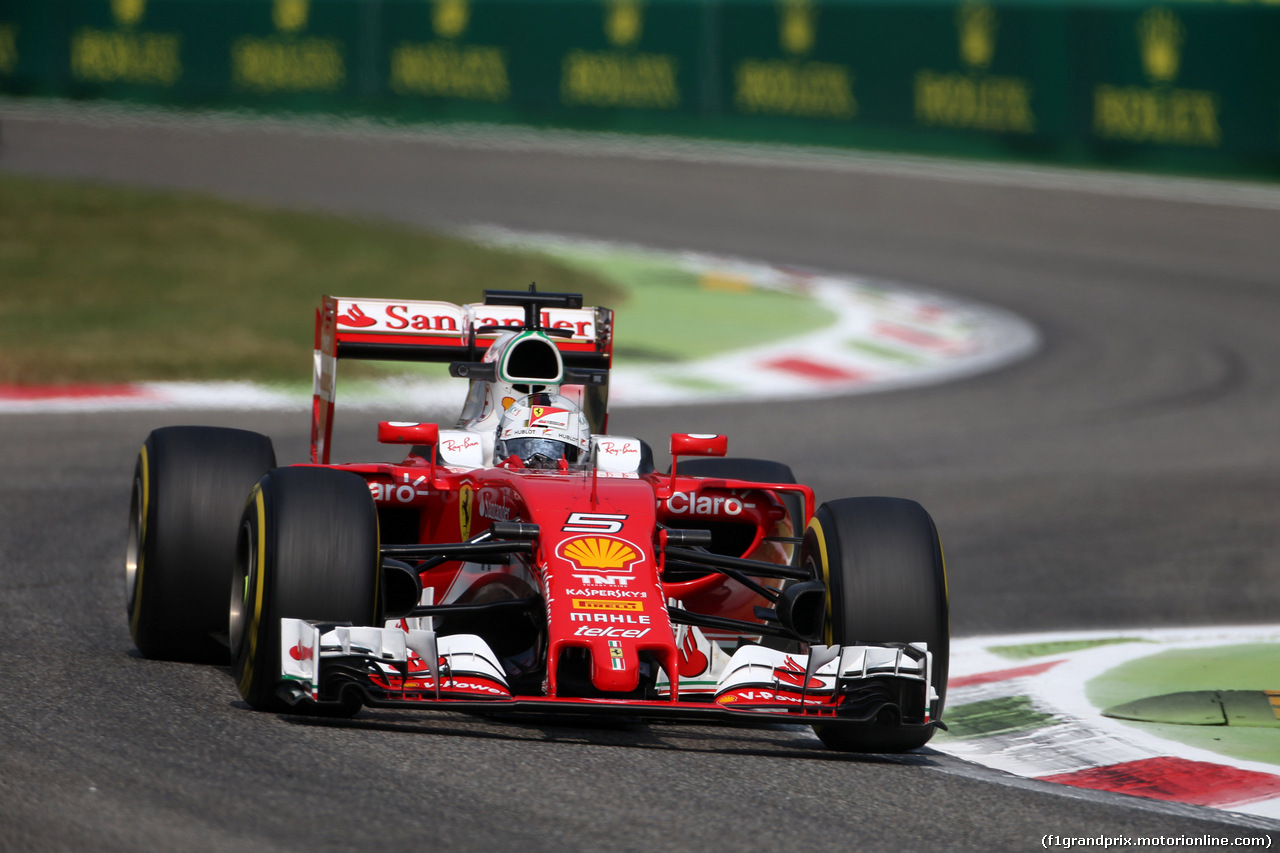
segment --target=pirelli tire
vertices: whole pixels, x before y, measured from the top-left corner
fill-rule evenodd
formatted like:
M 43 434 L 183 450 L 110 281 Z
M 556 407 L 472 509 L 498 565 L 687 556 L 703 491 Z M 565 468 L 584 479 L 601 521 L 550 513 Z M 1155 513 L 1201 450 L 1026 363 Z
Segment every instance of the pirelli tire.
M 380 548 L 377 512 L 365 480 L 356 474 L 322 467 L 283 467 L 268 472 L 252 489 L 241 517 L 230 596 L 229 633 L 239 694 L 254 710 L 348 716 L 360 710 L 359 698 L 347 694 L 340 706 L 291 706 L 277 694 L 280 683 L 280 619 L 293 618 L 359 626 L 380 626 Z
M 806 531 L 801 550 L 801 562 L 823 578 L 827 587 L 826 644 L 927 643 L 933 659 L 931 683 L 939 698 L 932 704 L 930 720 L 940 719 L 945 701 L 949 656 L 949 611 L 944 559 L 935 524 L 923 507 L 914 501 L 882 497 L 858 497 L 827 502 L 820 506 Z M 866 726 L 815 726 L 815 731 L 828 748 L 854 752 L 902 752 L 925 746 L 935 727 L 879 723 Z
M 149 434 L 139 453 L 133 479 L 126 556 L 126 608 L 132 639 L 144 657 L 177 661 L 224 664 L 229 660 L 226 644 L 226 588 L 232 575 L 239 519 L 247 493 L 264 473 L 276 466 L 271 439 L 253 432 L 218 427 L 178 426 L 158 429 Z

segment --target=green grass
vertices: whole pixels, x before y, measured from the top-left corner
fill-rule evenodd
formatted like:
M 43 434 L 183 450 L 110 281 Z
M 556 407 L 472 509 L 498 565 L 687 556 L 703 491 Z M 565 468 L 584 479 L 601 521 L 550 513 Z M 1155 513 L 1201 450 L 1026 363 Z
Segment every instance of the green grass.
M 558 259 L 574 268 L 627 288 L 631 298 L 617 313 L 615 353 L 621 363 L 677 363 L 762 344 L 823 328 L 834 321 L 829 311 L 809 296 L 747 287 L 718 288 L 671 258 L 623 251 L 603 253 L 572 249 L 552 250 Z
M 184 193 L 152 192 L 0 175 L 0 384 L 179 379 L 240 379 L 299 382 L 310 381 L 315 309 L 322 295 L 435 299 L 461 303 L 481 300 L 483 289 L 522 289 L 535 280 L 541 289 L 584 293 L 588 304 L 618 305 L 624 293 L 589 271 L 571 268 L 541 254 L 483 247 L 393 224 L 263 208 Z
M 1059 654 L 1063 654 L 1113 644 L 1145 641 L 1134 638 L 1109 638 L 1073 641 L 1065 641 L 990 647 L 988 650 L 1001 656 L 1015 660 Z
M 1087 697 L 1096 706 L 1103 709 L 1144 698 L 1182 691 L 1217 690 L 1280 690 L 1280 644 L 1259 644 L 1195 649 L 1175 649 L 1122 664 L 1090 680 L 1086 686 Z M 1242 759 L 1280 764 L 1280 741 L 1274 728 L 1249 728 L 1226 726 L 1203 726 L 1124 721 L 1128 725 L 1161 737 Z
M 1028 696 L 1009 696 L 959 705 L 947 706 L 945 720 L 949 730 L 943 736 L 959 739 L 1012 734 L 1036 729 L 1051 724 L 1054 719 L 1051 715 L 1035 710 Z

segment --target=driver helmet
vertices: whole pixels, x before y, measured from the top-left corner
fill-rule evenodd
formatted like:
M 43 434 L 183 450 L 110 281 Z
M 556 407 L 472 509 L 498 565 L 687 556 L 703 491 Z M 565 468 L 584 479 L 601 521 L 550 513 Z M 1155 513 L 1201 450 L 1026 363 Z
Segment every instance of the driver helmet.
M 586 467 L 590 445 L 590 430 L 586 417 L 576 405 L 564 396 L 542 392 L 529 395 L 516 401 L 509 406 L 501 419 L 495 444 L 495 460 L 500 463 L 514 455 L 528 468 L 546 470 Z

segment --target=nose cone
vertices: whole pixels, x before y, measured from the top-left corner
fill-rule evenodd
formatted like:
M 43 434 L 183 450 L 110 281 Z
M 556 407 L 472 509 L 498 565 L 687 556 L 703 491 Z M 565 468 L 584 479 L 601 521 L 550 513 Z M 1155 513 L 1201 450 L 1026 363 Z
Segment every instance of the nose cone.
M 651 484 L 642 479 L 567 477 L 540 478 L 529 486 L 549 489 L 539 500 L 528 500 L 543 533 L 540 556 L 543 562 L 543 588 L 547 603 L 549 639 L 547 693 L 556 696 L 556 672 L 561 654 L 567 649 L 586 648 L 591 656 L 590 679 L 595 689 L 604 693 L 628 694 L 640 687 L 641 654 L 649 654 L 670 676 L 677 677 L 675 644 L 654 554 L 656 501 Z

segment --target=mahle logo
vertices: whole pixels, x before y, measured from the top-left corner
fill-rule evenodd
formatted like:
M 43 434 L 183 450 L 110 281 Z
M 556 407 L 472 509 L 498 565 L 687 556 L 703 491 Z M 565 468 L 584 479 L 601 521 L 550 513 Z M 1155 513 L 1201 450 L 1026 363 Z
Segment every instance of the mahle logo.
M 643 18 L 639 0 L 608 0 L 605 15 L 604 29 L 608 41 L 616 47 L 628 47 L 633 45 L 639 40 L 643 30 Z
M 974 68 L 985 69 L 990 65 L 995 49 L 995 36 L 998 24 L 995 12 L 990 6 L 982 2 L 966 2 L 957 9 L 956 20 L 959 36 L 959 51 L 963 62 Z
M 435 0 L 432 11 L 432 23 L 435 33 L 442 38 L 451 39 L 456 38 L 464 33 L 469 23 L 470 8 L 467 0 Z
M 815 14 L 811 0 L 781 0 L 779 7 L 779 38 L 781 47 L 785 52 L 798 55 L 808 53 L 813 47 L 815 36 Z
M 309 0 L 274 0 L 273 9 L 273 23 L 279 31 L 287 33 L 294 33 L 304 29 L 307 25 L 309 10 Z
M 145 14 L 146 0 L 112 0 L 111 5 L 113 16 L 119 26 L 130 27 L 138 23 Z
M 1173 81 L 1178 74 L 1182 47 L 1185 37 L 1185 29 L 1175 14 L 1167 9 L 1155 7 L 1143 14 L 1136 26 L 1144 71 L 1153 83 L 1168 83 Z

